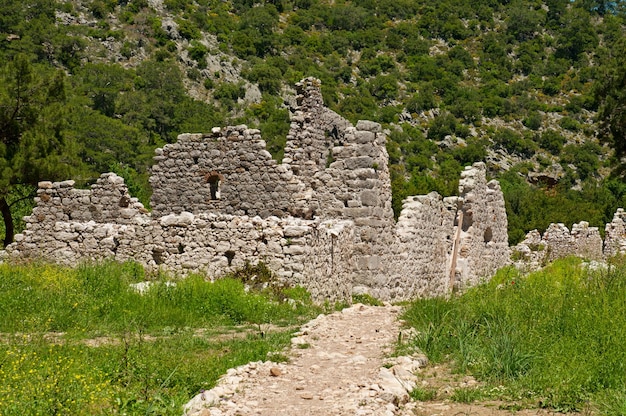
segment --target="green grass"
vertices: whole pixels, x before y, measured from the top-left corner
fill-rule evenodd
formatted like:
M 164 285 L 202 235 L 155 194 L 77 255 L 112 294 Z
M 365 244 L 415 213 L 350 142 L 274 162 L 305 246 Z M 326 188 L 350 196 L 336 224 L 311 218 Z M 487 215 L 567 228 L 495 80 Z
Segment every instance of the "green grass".
M 589 404 L 608 414 L 621 414 L 626 407 L 626 396 L 622 393 L 626 386 L 626 275 L 626 266 L 618 261 L 607 271 L 587 272 L 577 259 L 565 259 L 555 263 L 543 270 L 523 277 L 513 268 L 503 269 L 488 283 L 469 290 L 461 296 L 450 299 L 431 299 L 415 301 L 407 310 L 404 318 L 420 332 L 415 339 L 415 346 L 427 354 L 432 362 L 451 362 L 456 371 L 470 373 L 491 387 L 504 386 L 491 389 L 494 399 L 519 400 L 538 406 L 567 411 L 581 410 Z
M 70 414 L 75 415 L 141 414 L 180 415 L 182 405 L 202 389 L 209 389 L 227 369 L 249 362 L 268 359 L 268 355 L 289 345 L 291 335 L 288 327 L 281 331 L 263 331 L 270 323 L 283 326 L 296 325 L 316 315 L 321 310 L 312 305 L 305 291 L 298 288 L 283 288 L 279 298 L 274 291 L 263 293 L 246 290 L 240 280 L 226 278 L 210 283 L 198 276 L 179 281 L 174 288 L 157 283 L 143 296 L 130 289 L 129 284 L 143 280 L 143 270 L 136 264 L 107 263 L 97 266 L 84 266 L 74 269 L 48 265 L 16 266 L 0 265 L 0 404 L 0 415 Z M 272 355 L 274 360 L 285 359 L 279 355 Z
M 381 301 L 366 293 L 362 294 L 358 294 L 352 295 L 352 302 L 355 303 L 361 303 L 365 305 L 374 306 L 381 306 L 385 305 Z
M 421 402 L 433 400 L 437 397 L 437 393 L 436 389 L 432 388 L 427 388 L 417 387 L 412 390 L 409 394 L 412 400 L 419 401 L 423 401 Z

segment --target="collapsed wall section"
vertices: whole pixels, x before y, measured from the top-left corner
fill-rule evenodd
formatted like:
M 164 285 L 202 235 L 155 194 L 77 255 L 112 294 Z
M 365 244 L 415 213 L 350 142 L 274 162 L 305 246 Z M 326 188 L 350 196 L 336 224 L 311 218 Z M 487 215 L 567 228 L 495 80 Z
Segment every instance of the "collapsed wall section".
M 444 198 L 434 192 L 427 195 L 409 197 L 403 201 L 403 207 L 395 229 L 395 241 L 384 249 L 383 256 L 386 260 L 385 270 L 380 276 L 386 280 L 379 283 L 376 293 L 383 298 L 407 299 L 418 297 L 441 296 L 449 292 L 449 261 L 453 243 L 454 223 L 458 208 L 456 198 Z
M 331 110 L 324 106 L 321 90 L 320 80 L 313 78 L 306 78 L 295 85 L 298 94 L 296 98 L 297 106 L 291 119 L 291 124 L 284 153 L 283 163 L 290 165 L 294 173 L 307 182 L 319 171 L 325 169 L 332 158 L 331 153 L 333 147 L 343 145 L 345 130 L 353 126 L 350 122 Z
M 610 249 L 603 252 L 603 242 L 597 227 L 590 227 L 588 222 L 583 221 L 577 224 L 573 224 L 571 231 L 562 223 L 550 224 L 542 236 L 537 230 L 530 231 L 522 242 L 513 248 L 513 259 L 519 268 L 531 270 L 535 270 L 552 261 L 572 255 L 591 260 L 602 260 L 606 254 L 612 255 Z M 609 230 L 611 225 L 619 226 L 615 218 L 613 223 L 607 224 L 606 241 L 608 245 L 619 245 L 619 238 L 615 238 L 617 234 Z
M 620 254 L 626 254 L 626 214 L 622 208 L 618 208 L 611 222 L 605 225 L 605 241 L 603 253 L 605 257 L 611 257 Z
M 132 260 L 143 264 L 148 271 L 165 271 L 180 275 L 199 272 L 214 279 L 247 264 L 266 263 L 281 281 L 307 288 L 317 302 L 349 300 L 352 286 L 350 261 L 353 227 L 352 222 L 339 220 L 311 221 L 294 218 L 269 218 L 208 214 L 195 215 L 189 212 L 168 215 L 155 219 L 141 212 L 130 218 L 125 214 L 114 219 L 104 216 L 107 222 L 97 222 L 86 215 L 101 204 L 106 209 L 122 211 L 113 206 L 119 199 L 118 194 L 125 195 L 123 181 L 114 174 L 104 174 L 92 190 L 76 190 L 71 182 L 41 182 L 33 215 L 26 217 L 27 227 L 6 250 L 8 258 L 18 260 L 35 259 L 73 266 L 85 261 L 99 261 L 109 259 L 120 261 Z M 102 193 L 115 195 L 105 199 L 96 196 Z
M 267 150 L 258 130 L 242 126 L 215 128 L 210 135 L 188 134 L 180 135 L 177 142 L 156 150 L 155 163 L 150 180 L 153 191 L 151 202 L 153 216 L 158 217 L 172 213 L 179 214 L 184 211 L 195 213 L 224 213 L 234 215 L 260 216 L 264 218 L 271 216 L 284 217 L 295 214 L 293 208 L 296 204 L 295 194 L 303 192 L 305 186 L 294 174 L 288 165 L 278 164 Z
M 510 253 L 508 242 L 508 226 L 504 198 L 498 182 L 494 180 L 487 182 L 486 177 L 486 167 L 483 162 L 479 162 L 465 168 L 461 175 L 459 186 L 459 199 L 462 201 L 456 222 L 458 237 L 458 243 L 454 246 L 452 265 L 454 276 L 454 286 L 461 288 L 477 284 L 482 279 L 492 276 L 496 270 L 509 263 Z

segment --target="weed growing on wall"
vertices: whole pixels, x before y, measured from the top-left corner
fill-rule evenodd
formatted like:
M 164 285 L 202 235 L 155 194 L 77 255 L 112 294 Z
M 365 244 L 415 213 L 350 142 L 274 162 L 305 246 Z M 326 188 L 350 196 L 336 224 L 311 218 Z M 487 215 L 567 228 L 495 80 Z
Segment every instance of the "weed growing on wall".
M 469 290 L 461 296 L 448 299 L 426 299 L 413 302 L 404 316 L 419 333 L 414 340 L 415 346 L 425 352 L 433 362 L 450 362 L 457 371 L 471 373 L 489 386 L 503 386 L 503 388 L 482 389 L 481 396 L 523 402 L 528 406 L 537 406 L 569 411 L 578 410 L 591 403 L 611 414 L 620 414 L 626 401 L 621 393 L 626 385 L 626 301 L 626 265 L 620 260 L 606 269 L 592 271 L 582 266 L 579 259 L 566 259 L 558 261 L 541 271 L 524 276 L 512 268 L 503 269 L 488 283 Z M 466 392 L 459 392 L 456 401 L 469 401 Z

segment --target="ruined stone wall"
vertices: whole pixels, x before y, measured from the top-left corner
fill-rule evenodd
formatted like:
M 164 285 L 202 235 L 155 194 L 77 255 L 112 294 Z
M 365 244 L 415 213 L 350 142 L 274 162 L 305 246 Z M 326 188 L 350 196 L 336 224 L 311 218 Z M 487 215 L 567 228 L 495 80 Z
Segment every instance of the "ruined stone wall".
M 121 177 L 105 173 L 91 190 L 75 190 L 72 182 L 41 183 L 36 207 L 25 230 L 7 250 L 11 258 L 41 258 L 66 264 L 109 258 L 138 261 L 150 270 L 163 270 L 177 274 L 202 273 L 214 278 L 249 263 L 265 262 L 280 279 L 307 287 L 317 301 L 347 299 L 352 292 L 369 293 L 382 299 L 397 300 L 448 293 L 453 287 L 473 284 L 509 263 L 503 195 L 496 181 L 486 182 L 484 163 L 466 168 L 460 181 L 460 197 L 443 198 L 436 194 L 407 198 L 397 225 L 393 217 L 385 132 L 377 122 L 359 121 L 355 126 L 323 106 L 319 81 L 307 78 L 297 86 L 299 94 L 282 165 L 276 162 L 267 151 L 259 131 L 242 126 L 216 128 L 209 134 L 184 134 L 176 142 L 157 150 L 150 180 L 153 190 L 151 215 L 129 195 Z
M 144 207 L 137 199 L 130 196 L 122 178 L 113 173 L 108 173 L 102 175 L 93 186 L 91 190 L 74 189 L 74 181 L 53 182 L 40 182 L 36 200 L 37 205 L 32 214 L 35 218 L 30 218 L 26 222 L 34 221 L 41 222 L 77 220 L 83 221 L 110 222 L 121 224 L 129 224 L 134 223 L 140 219 L 145 219 L 148 211 Z
M 153 216 L 157 217 L 173 213 L 189 212 L 196 213 L 206 212 L 267 217 L 272 216 L 283 217 L 291 215 L 296 202 L 295 194 L 304 190 L 304 185 L 293 173 L 288 165 L 278 164 L 267 150 L 258 130 L 243 126 L 216 128 L 210 135 L 196 134 L 181 135 L 176 143 L 169 144 L 157 150 L 150 180 L 153 191 L 151 202 Z
M 283 163 L 290 165 L 295 175 L 299 175 L 306 182 L 310 181 L 317 172 L 326 168 L 330 161 L 331 148 L 343 145 L 344 135 L 347 128 L 352 127 L 350 122 L 324 106 L 320 81 L 314 78 L 307 78 L 296 84 L 297 95 L 296 100 L 298 105 L 291 120 L 291 125 L 285 148 Z
M 85 216 L 91 206 L 103 206 L 103 211 L 118 210 L 118 194 L 107 199 L 93 197 L 105 189 L 114 195 L 125 189 L 122 178 L 112 174 L 104 174 L 92 190 L 75 190 L 70 182 L 40 183 L 36 207 L 31 216 L 27 217 L 27 227 L 7 249 L 8 258 L 17 260 L 37 259 L 73 266 L 85 261 L 97 261 L 112 259 L 119 261 L 134 260 L 144 265 L 148 271 L 163 271 L 179 275 L 201 273 L 213 278 L 242 267 L 247 263 L 265 262 L 281 281 L 305 286 L 317 301 L 349 300 L 352 288 L 350 258 L 353 235 L 353 223 L 339 220 L 311 221 L 294 218 L 279 219 L 204 213 L 197 215 L 187 212 L 167 215 L 154 219 L 140 212 L 131 219 L 117 216 L 124 224 L 106 219 L 107 222 L 97 222 Z
M 434 192 L 427 195 L 409 197 L 403 201 L 403 207 L 395 229 L 395 240 L 381 251 L 380 258 L 384 259 L 384 266 L 378 269 L 376 285 L 370 290 L 380 298 L 407 299 L 417 297 L 438 296 L 447 294 L 450 289 L 450 256 L 452 249 L 455 219 L 457 214 L 456 198 L 443 198 Z
M 460 211 L 456 222 L 462 226 L 459 235 L 459 244 L 454 249 L 459 251 L 452 254 L 456 255 L 455 276 L 455 285 L 459 287 L 471 286 L 477 284 L 482 279 L 490 277 L 499 268 L 508 263 L 510 256 L 508 242 L 507 219 L 504 198 L 498 182 L 494 180 L 486 182 L 486 168 L 484 163 L 480 162 L 466 168 L 462 173 L 459 185 Z
M 603 252 L 603 242 L 597 227 L 590 227 L 588 222 L 583 221 L 577 224 L 573 224 L 571 232 L 563 223 L 550 224 L 543 236 L 536 230 L 530 231 L 522 242 L 513 248 L 513 259 L 520 268 L 531 270 L 535 270 L 552 261 L 569 256 L 577 256 L 591 260 L 601 260 L 606 256 Z M 608 231 L 606 236 L 608 244 L 614 235 Z M 613 241 L 620 241 L 614 237 Z M 607 224 L 607 229 L 611 224 Z
M 605 225 L 605 241 L 603 253 L 605 257 L 611 257 L 620 254 L 626 254 L 626 214 L 622 208 L 618 208 L 611 222 Z

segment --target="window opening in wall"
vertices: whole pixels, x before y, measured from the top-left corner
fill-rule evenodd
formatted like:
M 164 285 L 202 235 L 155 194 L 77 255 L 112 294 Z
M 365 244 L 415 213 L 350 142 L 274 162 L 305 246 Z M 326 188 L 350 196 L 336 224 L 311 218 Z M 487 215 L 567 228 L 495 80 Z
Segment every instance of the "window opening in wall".
M 485 243 L 489 243 L 493 239 L 493 235 L 491 227 L 487 227 L 484 233 L 483 238 L 484 236 L 484 241 Z
M 157 265 L 163 264 L 165 262 L 165 258 L 164 254 L 165 250 L 161 248 L 153 248 L 152 253 L 152 257 L 153 259 Z
M 462 228 L 463 232 L 467 232 L 472 225 L 473 223 L 472 213 L 467 213 L 463 216 L 462 223 Z
M 235 252 L 230 250 L 229 250 L 224 253 L 224 254 L 228 261 L 228 266 L 231 266 L 233 260 L 235 256 Z
M 212 171 L 204 175 L 206 181 L 209 185 L 210 196 L 210 200 L 218 200 L 221 198 L 220 191 L 220 186 L 224 176 L 215 171 Z
M 126 208 L 130 206 L 130 199 L 128 196 L 124 195 L 120 198 L 119 205 L 119 207 L 124 208 Z

